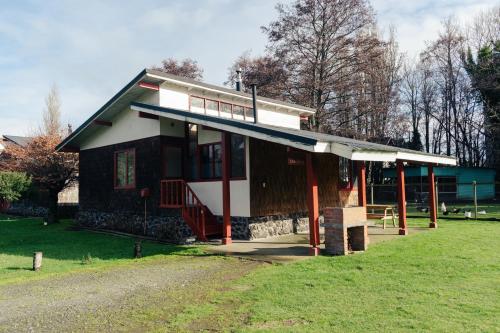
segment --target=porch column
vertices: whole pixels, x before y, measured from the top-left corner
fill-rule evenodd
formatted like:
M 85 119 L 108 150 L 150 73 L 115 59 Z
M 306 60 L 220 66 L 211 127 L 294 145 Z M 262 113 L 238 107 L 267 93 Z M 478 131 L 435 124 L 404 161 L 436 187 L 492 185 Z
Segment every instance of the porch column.
M 367 202 L 366 199 L 366 165 L 364 161 L 357 161 L 358 171 L 358 206 L 366 207 Z
M 222 132 L 221 149 L 222 147 L 222 191 L 223 213 L 223 235 L 222 244 L 232 244 L 231 231 L 231 224 L 230 201 L 230 134 L 226 132 Z
M 320 238 L 319 231 L 319 210 L 318 191 L 317 176 L 313 161 L 313 154 L 309 152 L 306 152 L 306 161 L 307 183 L 307 199 L 309 218 L 309 228 L 310 234 L 309 238 L 311 247 L 309 251 L 310 255 L 317 256 L 319 253 Z
M 399 235 L 407 235 L 408 233 L 407 225 L 406 220 L 406 206 L 405 187 L 404 170 L 403 161 L 397 159 L 397 187 L 398 203 L 399 225 Z
M 429 228 L 437 228 L 437 208 L 435 188 L 435 179 L 434 175 L 433 166 L 432 164 L 428 164 L 428 187 L 429 197 L 430 217 L 430 221 Z

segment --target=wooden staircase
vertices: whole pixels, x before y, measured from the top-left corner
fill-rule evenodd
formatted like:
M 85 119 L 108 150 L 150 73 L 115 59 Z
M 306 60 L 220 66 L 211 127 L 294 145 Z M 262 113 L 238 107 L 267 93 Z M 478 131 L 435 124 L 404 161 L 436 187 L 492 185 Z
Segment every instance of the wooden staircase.
M 160 185 L 160 208 L 176 208 L 181 209 L 181 213 L 184 220 L 188 225 L 200 241 L 208 241 L 208 236 L 217 237 L 222 235 L 222 228 L 221 224 L 217 223 L 216 218 L 208 208 L 204 205 L 185 181 L 181 179 L 173 180 L 161 180 Z

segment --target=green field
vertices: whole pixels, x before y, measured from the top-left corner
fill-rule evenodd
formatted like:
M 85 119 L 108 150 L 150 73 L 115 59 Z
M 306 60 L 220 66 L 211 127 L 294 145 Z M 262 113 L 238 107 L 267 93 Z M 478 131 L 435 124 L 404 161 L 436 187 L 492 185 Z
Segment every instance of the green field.
M 134 262 L 133 255 L 135 240 L 127 237 L 119 237 L 83 231 L 69 231 L 71 220 L 65 220 L 60 223 L 53 225 L 44 226 L 41 219 L 33 218 L 15 218 L 0 215 L 0 285 L 32 279 L 39 279 L 53 275 L 88 269 L 101 269 L 115 265 L 130 264 Z M 161 244 L 149 242 L 143 242 L 142 247 L 143 260 L 151 260 L 164 256 L 175 254 L 179 255 L 198 254 L 203 253 L 199 248 Z M 43 269 L 39 272 L 31 272 L 33 251 L 43 251 Z
M 200 298 L 186 297 L 184 306 L 166 322 L 158 319 L 164 314 L 160 311 L 146 310 L 139 317 L 129 316 L 130 321 L 141 320 L 147 323 L 148 330 L 161 332 L 203 330 L 222 331 L 358 332 L 363 331 L 477 331 L 490 332 L 499 331 L 500 293 L 500 221 L 440 220 L 438 229 L 414 234 L 391 241 L 383 242 L 370 246 L 367 252 L 344 257 L 323 256 L 287 265 L 263 265 L 235 281 L 222 280 L 206 291 L 206 295 Z M 80 231 L 69 231 L 70 221 L 44 227 L 40 219 L 15 219 L 2 216 L 0 220 L 0 285 L 8 284 L 89 270 L 98 270 L 117 265 L 134 265 L 137 259 L 132 259 L 134 239 Z M 155 258 L 175 258 L 181 262 L 189 255 L 203 255 L 202 248 L 168 245 L 145 242 L 142 249 L 145 257 L 139 260 L 155 262 Z M 44 269 L 37 273 L 30 271 L 32 254 L 36 250 L 44 251 Z M 428 219 L 409 219 L 410 226 L 427 226 Z M 86 263 L 82 258 L 90 252 L 92 263 Z M 202 260 L 215 261 L 216 257 L 207 256 Z M 162 304 L 155 304 L 156 309 L 162 308 Z
M 231 331 L 347 332 L 384 331 L 390 332 L 411 331 L 429 331 L 468 332 L 473 331 L 492 332 L 500 330 L 498 316 L 500 309 L 500 222 L 474 221 L 441 221 L 438 229 L 408 236 L 392 241 L 380 243 L 370 247 L 366 253 L 343 257 L 332 257 L 324 256 L 288 265 L 269 267 L 257 270 L 230 286 L 231 292 L 215 295 L 212 303 L 201 312 L 194 306 L 166 331 L 173 330 L 182 331 L 194 325 L 200 327 L 212 323 L 211 327 Z M 409 224 L 413 226 L 427 226 L 428 219 L 410 219 Z

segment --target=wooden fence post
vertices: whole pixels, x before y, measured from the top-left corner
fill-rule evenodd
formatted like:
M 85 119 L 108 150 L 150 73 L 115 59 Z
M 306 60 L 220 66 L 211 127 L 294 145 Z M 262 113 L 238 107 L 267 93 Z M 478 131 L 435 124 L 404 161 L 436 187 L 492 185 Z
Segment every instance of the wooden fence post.
M 42 265 L 42 256 L 43 256 L 42 252 L 34 252 L 33 255 L 33 271 L 37 271 L 41 269 Z
M 475 181 L 473 181 L 473 196 L 474 200 L 475 214 L 475 218 L 477 221 L 477 215 L 478 211 L 477 204 L 477 182 Z

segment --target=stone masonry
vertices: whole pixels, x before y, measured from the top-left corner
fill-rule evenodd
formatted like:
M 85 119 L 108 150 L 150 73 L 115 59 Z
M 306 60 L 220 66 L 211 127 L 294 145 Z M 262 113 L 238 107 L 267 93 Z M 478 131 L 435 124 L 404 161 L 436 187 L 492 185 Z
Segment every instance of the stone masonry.
M 366 220 L 366 211 L 365 207 L 334 207 L 324 209 L 325 241 L 325 253 L 335 255 L 347 255 L 350 250 L 355 251 L 362 251 L 366 250 L 369 242 Z

